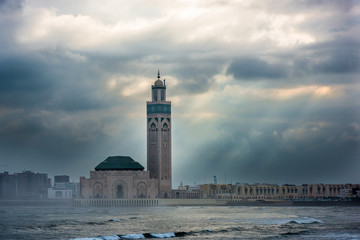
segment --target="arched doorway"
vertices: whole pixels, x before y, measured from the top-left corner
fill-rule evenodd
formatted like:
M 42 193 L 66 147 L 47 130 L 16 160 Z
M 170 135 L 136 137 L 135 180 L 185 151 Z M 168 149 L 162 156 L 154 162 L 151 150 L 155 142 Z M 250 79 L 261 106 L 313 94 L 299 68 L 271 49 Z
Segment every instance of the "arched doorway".
M 101 183 L 98 182 L 94 184 L 93 189 L 93 197 L 96 198 L 103 198 L 103 188 Z
M 124 194 L 122 185 L 118 185 L 117 188 L 116 194 L 116 198 L 124 198 Z
M 114 198 L 125 198 L 125 199 L 129 197 L 128 194 L 128 187 L 126 182 L 120 179 L 116 180 L 118 181 L 113 182 L 111 189 L 111 197 Z
M 147 187 L 145 183 L 141 182 L 137 185 L 137 198 L 146 198 L 147 196 Z

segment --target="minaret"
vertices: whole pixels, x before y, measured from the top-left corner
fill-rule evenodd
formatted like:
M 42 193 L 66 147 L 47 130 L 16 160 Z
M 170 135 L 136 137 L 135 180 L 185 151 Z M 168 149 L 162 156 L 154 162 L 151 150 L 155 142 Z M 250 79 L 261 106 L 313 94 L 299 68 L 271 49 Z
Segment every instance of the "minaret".
M 160 72 L 158 71 L 157 79 L 152 86 L 152 101 L 147 101 L 147 165 L 151 178 L 155 178 L 159 180 L 159 193 L 158 197 L 163 198 L 171 197 L 171 190 L 172 186 L 171 181 L 172 176 L 171 157 L 171 102 L 166 101 L 166 88 L 165 81 L 160 81 Z

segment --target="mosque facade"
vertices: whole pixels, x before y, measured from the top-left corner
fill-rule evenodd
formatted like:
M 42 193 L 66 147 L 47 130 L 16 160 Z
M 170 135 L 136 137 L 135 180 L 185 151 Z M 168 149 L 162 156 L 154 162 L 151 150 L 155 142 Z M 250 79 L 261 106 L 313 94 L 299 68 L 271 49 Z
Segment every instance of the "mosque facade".
M 124 199 L 147 198 L 171 198 L 172 175 L 171 158 L 171 102 L 166 101 L 166 90 L 165 79 L 160 81 L 160 74 L 158 70 L 157 79 L 151 87 L 151 93 L 152 99 L 146 103 L 147 115 L 147 170 L 139 163 L 128 156 L 110 156 L 96 166 L 94 171 L 90 171 L 90 178 L 80 177 L 80 194 L 82 198 L 93 199 L 91 198 L 108 199 Z

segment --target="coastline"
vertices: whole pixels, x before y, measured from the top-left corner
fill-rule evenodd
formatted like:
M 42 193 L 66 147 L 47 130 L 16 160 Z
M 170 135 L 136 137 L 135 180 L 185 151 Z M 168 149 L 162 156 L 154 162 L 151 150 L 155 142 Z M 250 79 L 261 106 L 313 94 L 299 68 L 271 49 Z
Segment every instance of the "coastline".
M 45 199 L 39 200 L 0 200 L 0 207 L 3 206 L 58 206 L 81 207 L 150 207 L 173 206 L 269 206 L 271 207 L 276 206 L 280 207 L 295 206 L 310 206 L 308 207 L 317 206 L 360 206 L 360 199 L 354 199 L 343 201 L 339 200 L 335 201 L 311 200 L 302 201 L 282 200 L 271 201 L 267 200 L 263 201 L 234 201 L 222 199 L 63 199 L 61 200 Z

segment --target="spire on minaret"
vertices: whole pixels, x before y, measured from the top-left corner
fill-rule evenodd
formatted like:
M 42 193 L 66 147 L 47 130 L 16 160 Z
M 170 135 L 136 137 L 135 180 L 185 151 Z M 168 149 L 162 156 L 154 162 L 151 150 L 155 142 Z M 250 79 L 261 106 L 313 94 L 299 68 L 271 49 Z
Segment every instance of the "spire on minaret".
M 158 76 L 157 77 L 159 81 L 160 79 L 160 72 L 158 68 Z

